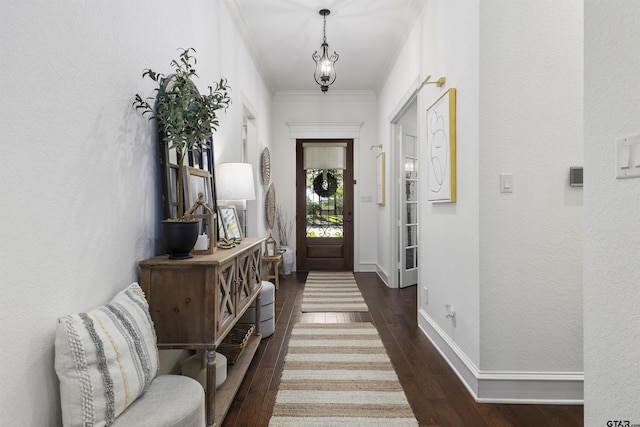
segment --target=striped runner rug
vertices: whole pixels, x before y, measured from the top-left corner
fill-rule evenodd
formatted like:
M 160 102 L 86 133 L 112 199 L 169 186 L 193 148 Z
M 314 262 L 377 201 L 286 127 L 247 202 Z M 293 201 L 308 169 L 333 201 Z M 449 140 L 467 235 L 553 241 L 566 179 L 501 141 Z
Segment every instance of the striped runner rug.
M 302 323 L 294 325 L 272 416 L 269 423 L 269 427 L 342 426 L 417 427 L 417 422 L 375 327 L 369 322 L 357 323 L 327 324 L 308 324 Z
M 305 312 L 367 312 L 368 308 L 359 290 L 352 272 L 315 272 L 313 271 L 308 274 L 305 284 L 301 309 Z

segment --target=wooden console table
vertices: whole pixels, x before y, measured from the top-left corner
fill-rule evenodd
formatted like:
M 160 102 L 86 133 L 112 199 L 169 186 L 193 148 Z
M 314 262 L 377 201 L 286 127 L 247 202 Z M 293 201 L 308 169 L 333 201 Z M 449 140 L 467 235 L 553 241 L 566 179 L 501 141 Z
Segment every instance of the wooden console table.
M 205 349 L 207 358 L 206 377 L 206 414 L 207 426 L 220 426 L 232 402 L 260 342 L 260 321 L 255 322 L 255 331 L 240 357 L 229 371 L 226 380 L 216 393 L 215 350 L 255 299 L 255 319 L 260 319 L 260 307 L 262 239 L 244 239 L 238 247 L 225 250 L 219 249 L 212 255 L 197 255 L 187 260 L 169 260 L 166 255 L 139 262 L 141 288 L 145 292 L 156 331 L 159 349 Z

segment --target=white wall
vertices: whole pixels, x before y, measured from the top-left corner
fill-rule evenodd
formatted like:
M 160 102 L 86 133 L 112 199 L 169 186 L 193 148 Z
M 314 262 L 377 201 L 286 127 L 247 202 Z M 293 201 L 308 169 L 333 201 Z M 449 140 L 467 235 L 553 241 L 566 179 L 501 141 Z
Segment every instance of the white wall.
M 179 47 L 196 47 L 201 89 L 221 76 L 229 78 L 234 104 L 221 118 L 215 141 L 217 161 L 239 161 L 242 106 L 239 94 L 244 93 L 258 112 L 259 133 L 266 144 L 270 144 L 270 98 L 221 2 L 184 1 L 177 8 L 174 1 L 105 1 L 93 2 L 7 1 L 0 3 L 0 73 L 5 81 L 0 103 L 0 133 L 2 137 L 0 193 L 2 200 L 0 236 L 0 343 L 0 424 L 27 426 L 60 425 L 58 384 L 53 367 L 53 344 L 57 318 L 67 313 L 88 310 L 109 300 L 116 293 L 137 278 L 137 262 L 156 253 L 160 212 L 154 128 L 130 107 L 135 93 L 152 95 L 152 85 L 140 77 L 144 67 L 167 73 Z
M 272 154 L 272 178 L 276 192 L 276 203 L 281 206 L 291 219 L 295 218 L 295 177 L 296 163 L 295 138 L 291 138 L 291 129 L 288 123 L 312 122 L 317 123 L 362 123 L 359 133 L 360 139 L 354 146 L 354 178 L 357 182 L 354 188 L 354 244 L 354 271 L 375 271 L 377 234 L 376 213 L 378 206 L 376 202 L 375 166 L 378 150 L 370 150 L 371 145 L 377 144 L 378 138 L 376 124 L 376 98 L 371 92 L 363 92 L 329 91 L 323 95 L 319 89 L 314 92 L 280 92 L 274 97 L 273 112 L 273 134 L 274 148 Z M 295 238 L 296 228 L 294 227 L 289 244 L 295 248 Z M 338 138 L 337 133 L 330 138 Z
M 481 291 L 478 275 L 479 264 L 478 185 L 478 155 L 480 144 L 478 138 L 478 66 L 478 2 L 459 1 L 429 3 L 425 11 L 427 18 L 423 42 L 428 56 L 424 60 L 425 73 L 433 74 L 433 80 L 445 75 L 447 82 L 441 89 L 433 85 L 425 87 L 421 95 L 421 107 L 424 119 L 421 123 L 421 135 L 426 135 L 426 110 L 449 87 L 457 88 L 456 119 L 456 153 L 457 199 L 455 203 L 425 204 L 420 214 L 421 241 L 426 243 L 421 252 L 420 287 L 428 287 L 429 304 L 421 300 L 419 316 L 424 324 L 425 316 L 436 324 L 474 364 L 480 363 L 479 352 L 479 295 Z M 456 311 L 456 327 L 445 315 L 445 304 L 451 305 Z M 420 160 L 420 170 L 427 171 L 426 151 Z M 421 200 L 427 200 L 427 188 L 423 185 L 420 190 Z
M 458 202 L 450 204 L 427 204 L 426 186 L 421 185 L 419 191 L 420 208 L 419 217 L 419 319 L 424 328 L 440 328 L 466 355 L 474 364 L 479 365 L 479 348 L 478 211 L 478 3 L 466 1 L 429 1 L 411 33 L 379 98 L 380 141 L 389 151 L 389 116 L 419 75 L 421 80 L 430 74 L 433 82 L 443 75 L 447 80 L 445 86 L 428 85 L 423 87 L 418 98 L 419 136 L 419 169 L 424 178 L 428 166 L 424 156 L 426 109 L 449 88 L 454 87 L 458 90 L 457 113 L 457 162 Z M 456 330 L 445 317 L 444 304 L 453 304 L 459 313 Z M 390 269 L 387 249 L 381 246 L 378 261 L 383 264 L 382 270 Z M 391 206 L 386 206 L 379 219 L 388 225 Z M 387 241 L 391 238 L 390 228 L 382 231 L 378 241 Z M 424 303 L 423 287 L 428 287 L 428 304 Z
M 581 0 L 522 2 L 496 0 L 481 2 L 480 11 L 480 315 L 481 371 L 582 372 L 582 260 L 583 224 L 582 187 L 569 187 L 569 167 L 583 165 L 583 4 Z M 499 193 L 499 173 L 513 173 L 513 193 Z
M 582 391 L 582 189 L 568 186 L 569 167 L 582 165 L 583 114 L 582 3 L 576 0 L 568 2 L 512 2 L 504 0 L 479 1 L 429 1 L 411 34 L 379 98 L 380 137 L 383 144 L 388 144 L 388 116 L 417 76 L 447 77 L 446 85 L 441 88 L 429 85 L 421 90 L 419 100 L 420 134 L 425 135 L 424 112 L 447 88 L 457 87 L 457 202 L 452 204 L 428 204 L 424 185 L 420 191 L 419 323 L 478 399 L 484 401 L 581 400 Z M 500 172 L 513 172 L 515 185 L 513 194 L 500 194 L 498 185 Z M 445 318 L 445 303 L 456 309 L 456 324 Z M 389 268 L 387 254 L 379 253 L 378 262 Z M 378 218 L 388 224 L 389 207 Z M 420 167 L 423 172 L 428 167 L 422 155 Z M 424 287 L 428 288 L 428 304 L 424 301 Z
M 640 179 L 616 180 L 614 170 L 615 158 L 615 138 L 640 133 L 640 7 L 640 2 L 633 0 L 600 1 L 586 0 L 585 5 L 585 208 L 584 299 L 585 417 L 585 426 L 605 426 L 609 420 L 628 420 L 631 424 L 640 423 L 640 345 L 640 303 Z

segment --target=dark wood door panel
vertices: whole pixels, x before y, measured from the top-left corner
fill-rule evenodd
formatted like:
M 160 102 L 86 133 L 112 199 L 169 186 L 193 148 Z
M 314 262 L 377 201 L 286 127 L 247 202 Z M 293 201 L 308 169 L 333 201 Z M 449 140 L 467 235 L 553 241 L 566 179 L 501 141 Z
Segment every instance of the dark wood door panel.
M 354 189 L 353 170 L 353 140 L 307 140 L 297 140 L 296 147 L 296 218 L 297 270 L 303 271 L 314 270 L 353 270 L 354 245 L 353 198 Z M 304 167 L 304 143 L 316 146 L 321 144 L 346 146 L 346 169 L 309 169 L 309 177 Z M 321 181 L 327 184 L 327 179 L 319 180 L 323 174 L 331 179 L 341 179 L 342 185 L 337 193 L 335 187 L 330 191 L 319 185 Z M 324 194 L 323 190 L 330 194 L 335 194 L 334 199 Z M 308 179 L 313 181 L 313 187 L 308 186 Z M 310 199 L 311 194 L 316 199 Z
M 344 258 L 306 258 L 306 270 L 310 271 L 331 270 L 351 270 L 351 268 L 346 267 Z
M 344 244 L 333 244 L 320 242 L 318 243 L 308 243 L 306 247 L 306 256 L 308 259 L 313 258 L 344 258 Z

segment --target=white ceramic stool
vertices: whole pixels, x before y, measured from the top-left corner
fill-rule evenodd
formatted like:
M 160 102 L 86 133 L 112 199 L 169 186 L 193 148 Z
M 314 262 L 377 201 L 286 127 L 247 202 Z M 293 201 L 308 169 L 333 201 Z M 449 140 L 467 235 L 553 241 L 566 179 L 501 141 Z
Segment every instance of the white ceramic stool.
M 275 310 L 274 306 L 275 300 L 275 288 L 274 284 L 268 281 L 262 281 L 260 322 L 262 338 L 268 337 L 272 335 L 275 329 Z M 255 323 L 255 300 L 250 307 L 240 319 L 240 323 Z

